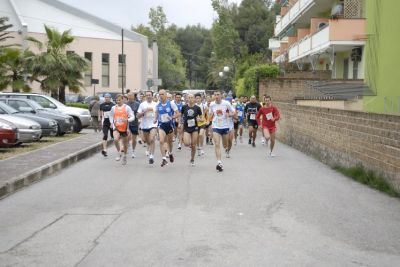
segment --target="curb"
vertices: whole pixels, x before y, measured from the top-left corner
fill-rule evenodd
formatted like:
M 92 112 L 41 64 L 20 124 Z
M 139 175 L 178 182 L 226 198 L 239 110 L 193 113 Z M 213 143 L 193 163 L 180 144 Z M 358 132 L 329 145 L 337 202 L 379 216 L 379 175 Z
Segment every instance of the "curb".
M 8 181 L 0 186 L 0 200 L 5 198 L 18 191 L 32 184 L 42 180 L 48 176 L 52 175 L 67 167 L 68 167 L 79 161 L 87 158 L 101 151 L 102 147 L 102 141 L 61 158 L 52 162 L 15 177 L 12 178 Z M 111 141 L 107 144 L 110 145 Z

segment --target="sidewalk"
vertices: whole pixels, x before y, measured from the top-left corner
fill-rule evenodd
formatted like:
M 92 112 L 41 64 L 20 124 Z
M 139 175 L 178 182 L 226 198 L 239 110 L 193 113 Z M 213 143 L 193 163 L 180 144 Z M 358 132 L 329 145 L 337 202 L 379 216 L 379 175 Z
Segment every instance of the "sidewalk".
M 40 180 L 61 170 L 62 169 L 67 167 L 78 161 L 88 157 L 95 153 L 101 151 L 101 135 L 90 130 L 85 130 L 86 134 L 76 138 L 58 143 L 53 145 L 7 159 L 0 161 L 0 199 L 9 195 L 22 188 Z

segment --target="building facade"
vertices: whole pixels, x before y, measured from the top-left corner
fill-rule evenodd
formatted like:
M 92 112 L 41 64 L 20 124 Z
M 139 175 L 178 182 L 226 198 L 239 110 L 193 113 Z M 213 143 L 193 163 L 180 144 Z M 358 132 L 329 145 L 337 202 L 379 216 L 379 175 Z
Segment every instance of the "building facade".
M 365 54 L 364 51 L 366 38 L 365 0 L 285 0 L 280 3 L 282 3 L 281 14 L 276 18 L 275 33 L 275 38 L 272 42 L 280 42 L 280 46 L 279 51 L 273 46 L 274 55 L 273 60 L 278 63 L 291 63 L 297 65 L 298 69 L 303 70 L 307 64 L 311 70 L 331 70 L 333 79 L 364 79 Z
M 7 40 L 11 43 L 20 44 L 22 48 L 28 48 L 35 52 L 39 51 L 34 45 L 25 39 L 30 36 L 42 41 L 46 40 L 44 24 L 61 32 L 69 29 L 76 40 L 67 48 L 67 53 L 73 52 L 89 60 L 89 68 L 84 74 L 84 87 L 81 94 L 86 95 L 94 95 L 94 89 L 91 79 L 98 79 L 99 83 L 96 87 L 96 92 L 122 92 L 122 88 L 137 91 L 148 89 L 148 80 L 153 80 L 153 84 L 157 85 L 158 79 L 158 51 L 157 44 L 153 43 L 150 49 L 147 37 L 114 24 L 71 6 L 57 0 L 0 0 L 0 16 L 8 17 L 13 27 L 9 29 L 15 38 Z M 33 83 L 33 92 L 40 92 L 39 84 Z M 156 90 L 157 86 L 153 86 L 151 89 Z M 125 49 L 122 53 L 122 44 Z M 124 37 L 122 43 L 122 31 Z

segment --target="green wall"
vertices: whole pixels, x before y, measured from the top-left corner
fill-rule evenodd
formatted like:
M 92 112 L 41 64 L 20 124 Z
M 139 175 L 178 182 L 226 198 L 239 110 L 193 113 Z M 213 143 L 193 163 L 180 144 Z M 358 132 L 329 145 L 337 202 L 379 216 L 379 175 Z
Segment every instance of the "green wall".
M 366 0 L 367 31 L 368 37 L 367 43 L 365 51 L 366 55 L 366 64 L 365 77 L 366 82 L 377 95 L 364 97 L 364 111 L 383 113 L 396 113 L 400 114 L 400 44 L 400 31 L 399 33 L 400 18 L 399 14 L 400 8 L 400 0 Z

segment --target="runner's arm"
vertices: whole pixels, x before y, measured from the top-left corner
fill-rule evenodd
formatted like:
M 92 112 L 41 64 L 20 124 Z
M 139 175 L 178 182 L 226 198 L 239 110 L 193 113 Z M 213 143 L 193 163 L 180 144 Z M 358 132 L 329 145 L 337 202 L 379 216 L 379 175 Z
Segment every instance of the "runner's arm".
M 262 109 L 259 109 L 257 112 L 256 116 L 256 120 L 258 125 L 261 125 L 261 120 L 260 119 L 262 115 Z
M 280 114 L 279 110 L 275 107 L 274 106 L 273 113 L 274 121 L 278 121 L 280 118 Z
M 109 117 L 111 128 L 114 129 L 114 113 L 115 107 L 114 105 L 111 109 L 110 114 L 109 112 Z
M 128 122 L 133 122 L 135 120 L 135 116 L 132 110 L 129 106 L 126 106 L 126 108 L 128 115 Z

